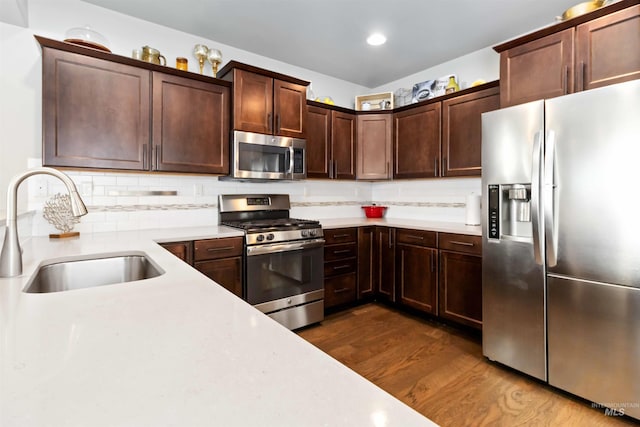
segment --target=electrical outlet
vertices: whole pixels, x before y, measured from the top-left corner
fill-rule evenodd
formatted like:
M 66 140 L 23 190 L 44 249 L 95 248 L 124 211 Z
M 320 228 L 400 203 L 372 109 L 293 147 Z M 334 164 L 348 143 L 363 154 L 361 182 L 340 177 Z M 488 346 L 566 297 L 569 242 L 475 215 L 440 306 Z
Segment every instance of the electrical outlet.
M 204 189 L 202 184 L 194 184 L 194 196 L 203 196 Z

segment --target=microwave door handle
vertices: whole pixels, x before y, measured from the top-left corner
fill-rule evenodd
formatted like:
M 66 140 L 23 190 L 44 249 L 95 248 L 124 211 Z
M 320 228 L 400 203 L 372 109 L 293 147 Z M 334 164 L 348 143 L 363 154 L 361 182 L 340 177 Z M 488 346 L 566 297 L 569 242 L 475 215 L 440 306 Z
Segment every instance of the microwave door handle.
M 286 169 L 285 171 L 287 175 L 292 175 L 293 171 L 292 162 L 293 157 L 294 159 L 293 153 L 293 149 L 294 148 L 290 147 L 285 151 L 285 161 Z

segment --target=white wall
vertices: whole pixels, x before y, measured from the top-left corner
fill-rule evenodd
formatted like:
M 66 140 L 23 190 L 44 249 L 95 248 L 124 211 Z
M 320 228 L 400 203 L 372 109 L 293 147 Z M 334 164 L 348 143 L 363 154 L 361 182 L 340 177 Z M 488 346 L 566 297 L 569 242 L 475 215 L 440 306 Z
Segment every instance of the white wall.
M 202 43 L 221 49 L 224 63 L 231 59 L 312 81 L 315 95 L 329 95 L 341 106 L 352 108 L 355 95 L 411 87 L 414 83 L 450 73 L 457 73 L 464 82 L 481 78 L 489 81 L 498 77 L 498 56 L 488 48 L 374 89 L 367 88 L 198 37 L 124 15 L 77 0 L 30 0 L 28 4 L 28 24 L 27 28 L 0 22 L 0 174 L 0 218 L 4 217 L 5 203 L 4 190 L 12 176 L 38 164 L 41 157 L 41 51 L 34 34 L 62 41 L 67 29 L 88 24 L 106 36 L 114 54 L 129 56 L 134 48 L 149 45 L 159 49 L 173 66 L 176 56 L 188 56 L 190 71 L 197 72 L 197 63 L 190 53 L 195 44 Z M 344 217 L 361 215 L 359 205 L 364 202 L 379 201 L 392 202 L 403 208 L 389 209 L 389 215 L 458 221 L 464 221 L 464 197 L 470 190 L 479 188 L 479 179 L 404 181 L 377 183 L 338 181 L 309 181 L 286 184 L 243 184 L 219 183 L 216 177 L 176 175 L 72 172 L 71 177 L 84 189 L 93 213 L 83 219 L 81 226 L 88 230 L 107 230 L 195 223 L 211 220 L 211 209 L 217 222 L 215 199 L 220 192 L 286 192 L 291 194 L 295 205 L 292 214 L 303 217 Z M 21 211 L 39 209 L 48 197 L 62 190 L 52 177 L 43 179 L 30 178 L 27 185 L 21 185 L 19 200 Z M 108 187 L 125 189 L 177 187 L 178 195 L 159 199 L 134 198 L 114 199 L 101 195 Z M 53 231 L 37 211 L 32 217 L 34 234 L 44 234 Z M 413 202 L 419 192 L 426 200 Z

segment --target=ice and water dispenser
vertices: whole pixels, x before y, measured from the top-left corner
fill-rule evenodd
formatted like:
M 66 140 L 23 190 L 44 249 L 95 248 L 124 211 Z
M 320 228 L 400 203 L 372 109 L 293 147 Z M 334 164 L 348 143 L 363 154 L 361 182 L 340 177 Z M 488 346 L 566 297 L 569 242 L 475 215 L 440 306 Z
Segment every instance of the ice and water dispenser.
M 531 184 L 506 184 L 501 185 L 488 185 L 488 239 L 513 238 L 517 240 L 528 239 L 532 239 L 531 206 Z

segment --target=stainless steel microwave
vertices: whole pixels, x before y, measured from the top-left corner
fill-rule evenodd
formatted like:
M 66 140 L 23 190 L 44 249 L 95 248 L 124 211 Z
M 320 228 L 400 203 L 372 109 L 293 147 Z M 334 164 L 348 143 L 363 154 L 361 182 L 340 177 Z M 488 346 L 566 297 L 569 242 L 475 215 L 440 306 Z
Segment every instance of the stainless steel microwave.
M 242 179 L 283 180 L 290 180 L 305 179 L 307 174 L 306 159 L 306 140 L 294 138 L 238 131 L 234 131 L 231 154 L 231 177 Z

